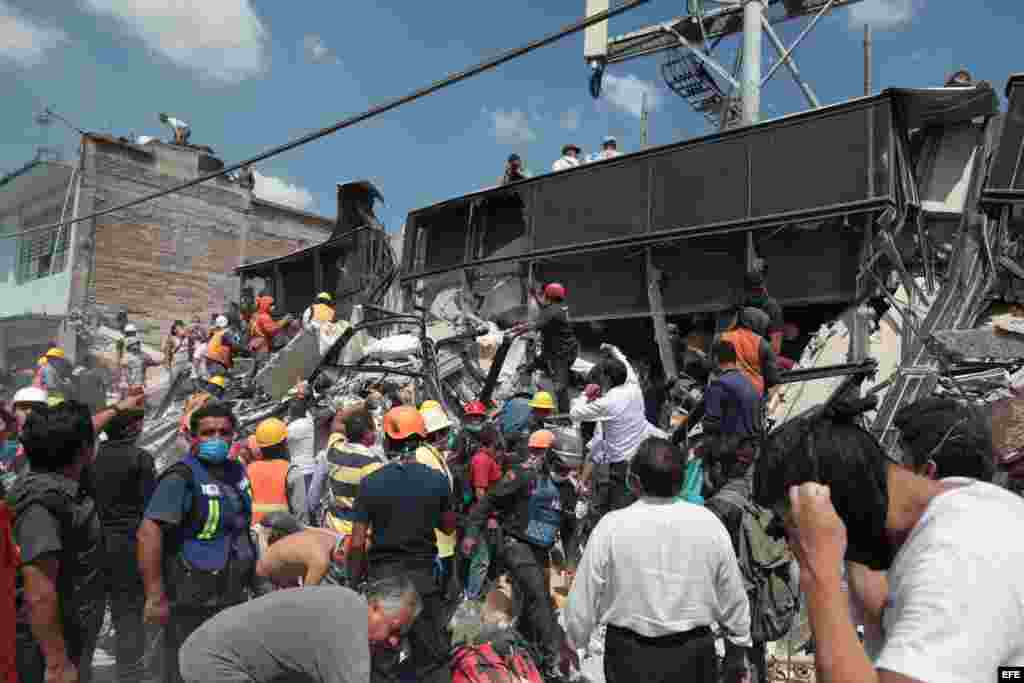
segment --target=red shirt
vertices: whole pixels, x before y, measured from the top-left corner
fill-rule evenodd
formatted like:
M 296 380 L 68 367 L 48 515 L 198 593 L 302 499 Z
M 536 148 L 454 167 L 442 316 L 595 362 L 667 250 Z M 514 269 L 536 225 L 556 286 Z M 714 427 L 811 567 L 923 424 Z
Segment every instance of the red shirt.
M 17 549 L 12 538 L 13 522 L 13 513 L 5 503 L 0 502 L 0 683 L 17 683 L 15 631 L 16 627 L 15 611 L 16 601 L 16 573 L 19 562 Z
M 475 452 L 470 463 L 470 476 L 473 489 L 489 489 L 491 485 L 499 481 L 502 476 L 502 470 L 497 461 L 493 450 L 483 446 Z

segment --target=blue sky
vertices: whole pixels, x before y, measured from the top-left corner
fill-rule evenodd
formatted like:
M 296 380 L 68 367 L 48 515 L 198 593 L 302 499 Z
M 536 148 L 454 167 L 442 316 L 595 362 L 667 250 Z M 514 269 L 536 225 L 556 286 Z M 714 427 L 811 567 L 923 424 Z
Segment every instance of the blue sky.
M 74 135 L 55 124 L 47 130 L 35 125 L 33 114 L 47 104 L 82 128 L 111 133 L 168 136 L 156 118 L 165 111 L 192 124 L 192 142 L 210 145 L 229 164 L 414 89 L 580 18 L 585 0 L 537 0 L 422 3 L 394 0 L 366 3 L 259 0 L 0 0 L 0 174 L 25 164 L 41 144 L 60 145 L 68 157 L 78 148 Z M 638 149 L 640 93 L 649 92 L 651 144 L 665 144 L 707 133 L 703 120 L 661 82 L 659 56 L 609 67 L 603 98 L 595 102 L 586 90 L 589 71 L 582 58 L 583 36 L 578 34 L 483 75 L 260 165 L 262 193 L 333 217 L 335 182 L 363 178 L 375 181 L 387 201 L 378 214 L 391 230 L 399 228 L 410 210 L 496 183 L 508 153 L 518 151 L 534 174 L 547 170 L 564 142 L 574 141 L 590 153 L 607 133 L 616 134 L 624 151 Z M 825 104 L 841 101 L 862 93 L 862 26 L 869 21 L 875 28 L 875 88 L 937 86 L 953 68 L 966 67 L 1001 90 L 1009 74 L 1024 67 L 1013 60 L 1024 14 L 1020 0 L 866 0 L 825 18 L 796 52 L 799 67 Z M 612 21 L 609 33 L 616 35 L 681 13 L 684 0 L 655 0 Z M 800 110 L 805 103 L 783 69 L 763 93 L 766 118 Z M 799 20 L 778 29 L 787 43 L 801 30 Z M 735 38 L 718 50 L 730 65 Z

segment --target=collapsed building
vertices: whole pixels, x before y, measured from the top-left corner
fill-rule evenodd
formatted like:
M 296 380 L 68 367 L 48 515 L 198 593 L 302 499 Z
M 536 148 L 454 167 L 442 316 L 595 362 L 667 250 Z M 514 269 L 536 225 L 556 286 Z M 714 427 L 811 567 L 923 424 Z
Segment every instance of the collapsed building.
M 673 364 L 664 325 L 723 327 L 740 300 L 745 272 L 765 266 L 771 294 L 803 332 L 796 367 L 768 408 L 776 425 L 820 403 L 851 373 L 871 375 L 862 388 L 879 396 L 879 408 L 870 416 L 875 434 L 891 445 L 893 416 L 901 406 L 930 393 L 949 391 L 976 401 L 1006 396 L 1024 362 L 1024 337 L 992 350 L 963 342 L 997 301 L 1019 301 L 1024 276 L 1018 234 L 1024 187 L 1017 164 L 1024 137 L 1024 77 L 1014 76 L 1007 87 L 1009 113 L 1001 113 L 998 95 L 986 82 L 967 88 L 898 89 L 752 126 L 647 150 L 466 195 L 410 213 L 399 260 L 372 208 L 380 193 L 366 181 L 339 185 L 339 224 L 327 242 L 285 257 L 239 267 L 243 294 L 272 293 L 287 311 L 299 314 L 322 289 L 336 294 L 340 324 L 298 336 L 256 376 L 257 393 L 240 402 L 247 425 L 283 409 L 281 401 L 298 380 L 308 379 L 323 411 L 372 387 L 390 390 L 395 400 L 416 402 L 435 397 L 457 415 L 460 403 L 482 394 L 501 400 L 527 381 L 519 370 L 532 352 L 530 339 L 502 343 L 501 330 L 531 315 L 530 289 L 544 281 L 564 283 L 585 359 L 608 340 L 656 374 Z M 994 326 L 974 331 L 990 341 Z

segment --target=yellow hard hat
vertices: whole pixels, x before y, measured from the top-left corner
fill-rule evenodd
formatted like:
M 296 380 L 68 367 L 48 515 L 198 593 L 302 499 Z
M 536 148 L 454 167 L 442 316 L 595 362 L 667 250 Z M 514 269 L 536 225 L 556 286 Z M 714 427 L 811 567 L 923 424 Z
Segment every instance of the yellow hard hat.
M 532 433 L 529 438 L 528 443 L 528 448 L 549 448 L 554 444 L 555 436 L 550 430 L 540 430 Z
M 44 366 L 48 364 L 48 360 L 46 356 L 45 355 L 40 357 L 37 361 L 37 365 L 40 366 Z
M 332 295 L 326 292 L 322 292 L 317 295 L 317 300 L 328 302 L 334 301 Z
M 421 412 L 426 412 L 430 410 L 434 410 L 441 409 L 442 407 L 439 402 L 432 400 L 428 400 L 423 402 L 419 408 Z
M 224 377 L 220 375 L 209 378 L 208 382 L 219 387 L 224 388 L 226 384 L 226 381 Z
M 264 420 L 258 425 L 254 436 L 257 444 L 261 448 L 266 448 L 278 445 L 286 440 L 288 431 L 287 425 L 281 420 L 277 418 L 269 418 Z
M 554 410 L 555 406 L 553 398 L 551 394 L 547 392 L 542 391 L 536 393 L 528 405 L 533 408 Z
M 65 353 L 63 349 L 58 347 L 55 347 L 48 350 L 45 355 L 48 357 L 59 358 L 65 358 Z

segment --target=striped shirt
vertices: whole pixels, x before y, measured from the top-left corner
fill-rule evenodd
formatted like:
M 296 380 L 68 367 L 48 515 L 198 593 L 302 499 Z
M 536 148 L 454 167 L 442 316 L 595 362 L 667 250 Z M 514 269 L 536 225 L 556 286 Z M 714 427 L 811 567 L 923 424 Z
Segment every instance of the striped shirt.
M 327 451 L 328 472 L 327 483 L 330 499 L 324 526 L 346 535 L 352 532 L 352 510 L 363 478 L 380 468 L 384 463 L 368 448 L 360 444 L 340 442 Z

